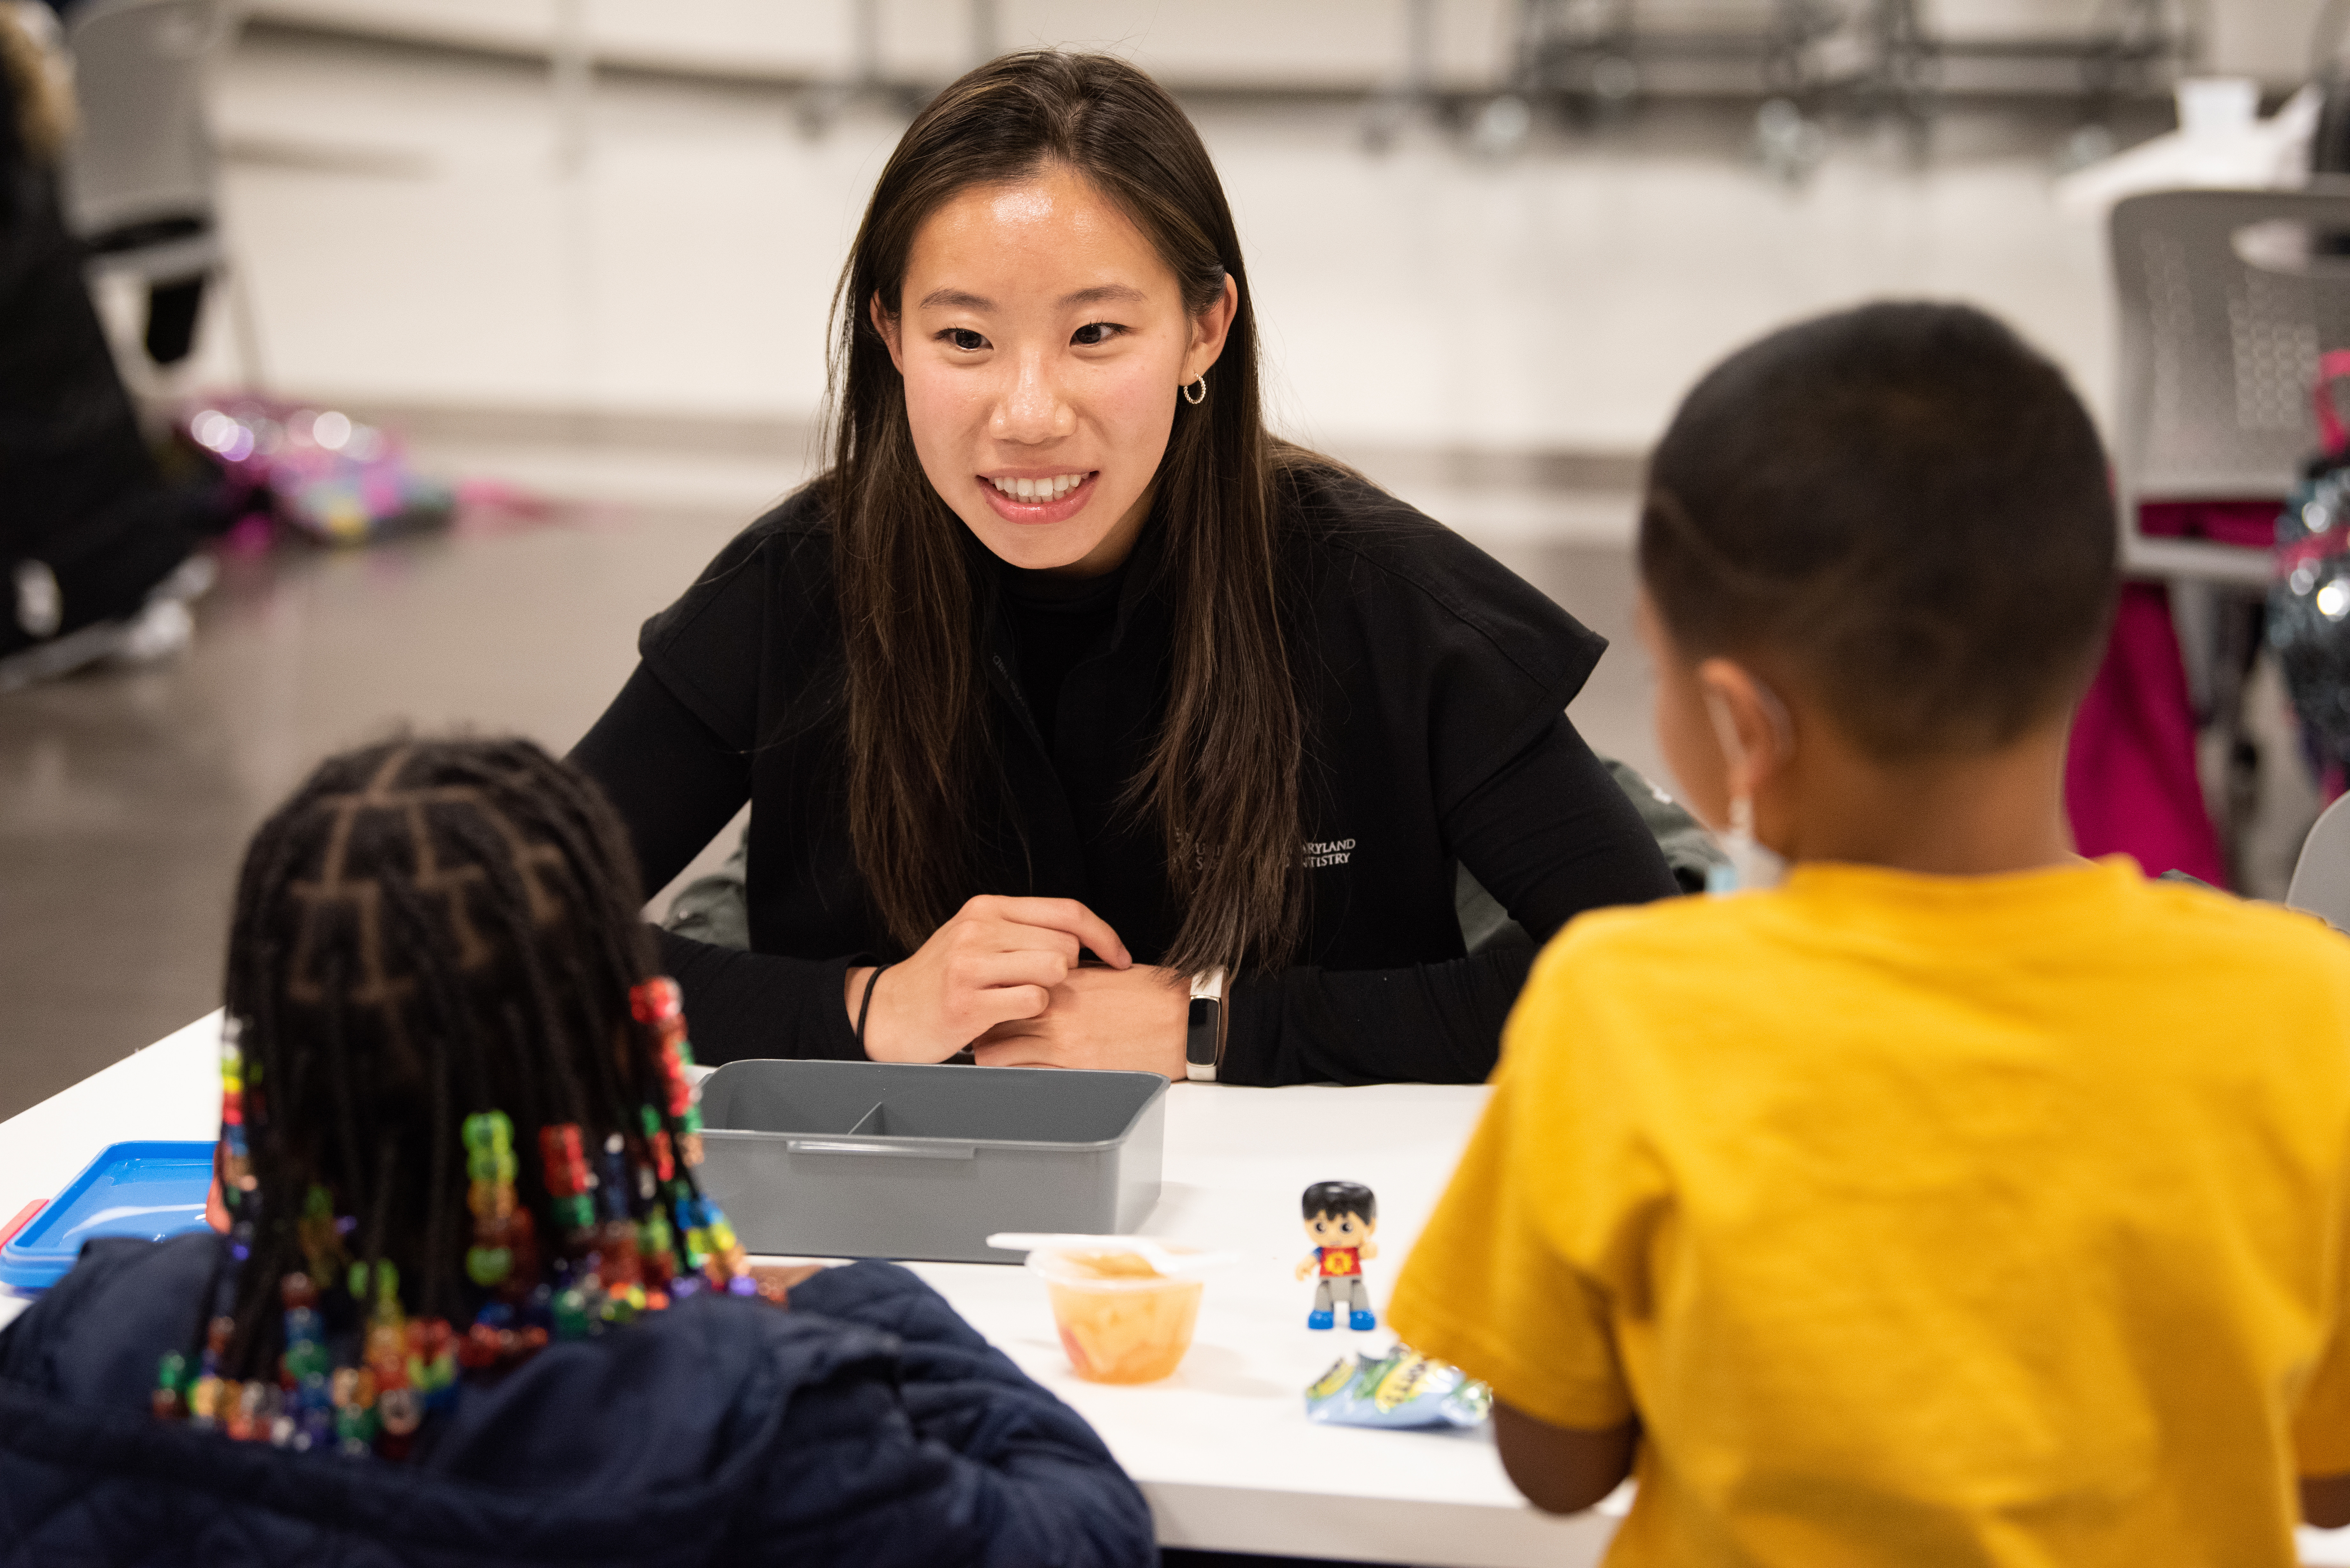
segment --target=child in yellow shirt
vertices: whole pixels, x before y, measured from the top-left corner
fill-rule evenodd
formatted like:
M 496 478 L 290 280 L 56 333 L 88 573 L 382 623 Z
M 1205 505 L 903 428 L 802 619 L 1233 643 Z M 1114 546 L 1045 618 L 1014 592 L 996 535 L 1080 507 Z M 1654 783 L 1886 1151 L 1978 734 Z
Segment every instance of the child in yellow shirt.
M 1545 1510 L 1586 1508 L 1632 1472 L 1640 1484 L 1611 1564 L 2292 1564 L 2293 1521 L 2350 1522 L 2350 1360 L 2342 1326 L 2350 1186 L 2350 945 L 2314 919 L 2074 857 L 2060 806 L 2067 720 L 2100 651 L 2116 587 L 2112 501 L 2095 432 L 2060 372 L 1987 316 L 1959 306 L 1882 304 L 1789 327 L 1734 355 L 1692 390 L 1655 456 L 1640 533 L 1644 629 L 1658 663 L 1659 737 L 1694 810 L 1726 831 L 1747 890 L 1582 917 L 1544 951 L 1510 1023 L 1488 1111 L 1393 1295 L 1397 1333 L 1493 1385 L 1501 1453 L 1516 1485 Z

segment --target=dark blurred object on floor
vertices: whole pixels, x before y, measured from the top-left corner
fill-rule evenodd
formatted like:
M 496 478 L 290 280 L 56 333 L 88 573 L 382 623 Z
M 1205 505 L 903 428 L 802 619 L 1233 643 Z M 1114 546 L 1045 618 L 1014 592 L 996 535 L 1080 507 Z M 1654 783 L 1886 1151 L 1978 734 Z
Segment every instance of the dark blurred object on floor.
M 60 224 L 51 157 L 65 114 L 40 50 L 16 7 L 0 13 L 0 682 L 1 691 L 108 657 L 151 658 L 185 646 L 190 626 L 184 601 L 208 580 L 201 567 L 185 570 L 206 517 L 203 496 L 166 486 L 142 438 L 84 283 L 80 251 Z

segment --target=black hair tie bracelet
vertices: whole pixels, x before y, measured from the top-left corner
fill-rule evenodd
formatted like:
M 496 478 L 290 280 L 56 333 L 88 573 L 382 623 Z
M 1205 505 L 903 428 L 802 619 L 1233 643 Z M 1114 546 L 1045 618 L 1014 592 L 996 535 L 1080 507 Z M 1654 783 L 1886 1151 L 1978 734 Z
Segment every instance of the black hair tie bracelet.
M 856 1025 L 856 1038 L 861 1051 L 865 1046 L 866 1028 L 875 988 L 881 974 L 892 965 L 884 963 L 876 968 L 869 976 L 863 993 Z

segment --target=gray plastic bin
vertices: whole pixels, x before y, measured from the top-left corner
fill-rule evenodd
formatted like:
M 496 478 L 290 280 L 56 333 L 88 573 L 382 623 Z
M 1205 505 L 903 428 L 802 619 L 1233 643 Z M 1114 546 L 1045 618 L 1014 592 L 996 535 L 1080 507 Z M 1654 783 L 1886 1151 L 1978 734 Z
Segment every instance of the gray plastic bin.
M 1157 1074 L 791 1060 L 748 1060 L 721 1065 L 702 1085 L 705 1158 L 699 1174 L 706 1191 L 723 1206 L 746 1250 L 755 1253 L 1018 1263 L 1023 1255 L 986 1247 L 983 1238 L 997 1231 L 1124 1233 L 1140 1225 L 1159 1195 L 1166 1081 Z

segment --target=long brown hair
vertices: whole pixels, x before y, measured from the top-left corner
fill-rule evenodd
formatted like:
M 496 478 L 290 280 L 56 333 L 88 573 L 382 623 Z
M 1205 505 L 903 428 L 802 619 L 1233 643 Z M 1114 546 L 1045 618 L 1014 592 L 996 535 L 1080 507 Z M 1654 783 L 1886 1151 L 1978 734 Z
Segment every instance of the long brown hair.
M 1202 405 L 1180 404 L 1157 480 L 1153 525 L 1163 534 L 1159 582 L 1173 624 L 1166 712 L 1126 805 L 1157 820 L 1183 919 L 1161 962 L 1180 970 L 1288 961 L 1303 921 L 1299 780 L 1303 730 L 1283 634 L 1275 470 L 1313 460 L 1263 430 L 1252 300 L 1232 215 L 1211 161 L 1187 116 L 1146 74 L 1110 56 L 1041 51 L 1003 56 L 945 88 L 905 133 L 879 177 L 835 296 L 827 476 L 847 681 L 848 806 L 858 866 L 893 940 L 916 948 L 973 891 L 974 801 L 999 776 L 976 641 L 979 607 L 966 528 L 928 483 L 912 443 L 901 378 L 868 314 L 872 300 L 896 317 L 910 249 L 923 222 L 955 194 L 972 186 L 1014 182 L 1055 164 L 1079 173 L 1133 221 L 1179 282 L 1188 313 L 1205 311 L 1233 278 L 1239 304 Z

